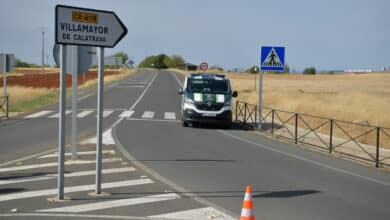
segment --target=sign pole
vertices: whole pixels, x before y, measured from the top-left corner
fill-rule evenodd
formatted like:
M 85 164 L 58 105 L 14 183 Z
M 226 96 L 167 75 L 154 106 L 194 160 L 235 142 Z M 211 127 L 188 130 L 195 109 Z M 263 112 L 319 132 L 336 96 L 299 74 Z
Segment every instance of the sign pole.
M 97 104 L 98 102 L 97 111 L 97 130 L 96 161 L 96 194 L 101 194 L 101 187 L 102 165 L 102 138 L 103 106 L 103 99 L 104 77 L 104 48 L 99 46 L 98 51 L 98 97 Z
M 74 72 L 72 75 L 72 160 L 76 160 L 77 158 L 77 111 L 78 107 L 77 106 L 78 86 L 78 76 L 77 72 Z
M 65 71 L 66 61 L 66 45 L 61 44 L 60 49 L 60 95 L 59 108 L 60 112 L 59 123 L 59 127 L 58 160 L 58 199 L 63 201 L 64 197 L 64 170 L 65 148 L 65 118 L 66 96 L 66 75 Z
M 4 61 L 3 76 L 3 96 L 6 97 L 7 95 L 7 78 L 6 80 L 7 74 L 6 75 L 7 69 L 7 54 L 4 54 Z
M 258 91 L 259 95 L 258 100 L 259 119 L 258 128 L 261 129 L 262 127 L 262 95 L 263 79 L 263 71 L 259 71 L 259 82 Z

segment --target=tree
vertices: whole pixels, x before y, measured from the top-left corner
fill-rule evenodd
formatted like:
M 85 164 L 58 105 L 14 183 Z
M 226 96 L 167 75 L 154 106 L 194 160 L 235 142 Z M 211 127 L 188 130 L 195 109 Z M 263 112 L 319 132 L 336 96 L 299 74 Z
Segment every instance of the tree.
M 168 56 L 165 54 L 158 54 L 160 55 L 146 57 L 139 65 L 140 68 L 155 68 L 159 69 L 174 68 L 183 68 L 185 65 L 185 61 L 182 57 L 178 55 Z
M 245 72 L 253 74 L 258 73 L 259 73 L 259 67 L 255 65 L 251 67 L 246 70 Z
M 122 64 L 126 64 L 125 63 L 128 59 L 128 55 L 126 53 L 122 52 L 118 52 L 113 55 L 111 56 L 116 57 L 121 57 L 122 59 Z
M 303 74 L 314 74 L 312 75 L 316 74 L 316 69 L 313 67 L 307 67 L 309 68 L 305 68 L 303 72 Z
M 166 59 L 166 65 L 170 68 L 183 68 L 185 66 L 185 62 L 184 58 L 180 57 L 182 56 L 177 55 L 173 55 L 168 58 L 170 59 Z
M 285 64 L 284 70 L 283 73 L 289 73 L 290 72 L 290 68 L 288 64 Z

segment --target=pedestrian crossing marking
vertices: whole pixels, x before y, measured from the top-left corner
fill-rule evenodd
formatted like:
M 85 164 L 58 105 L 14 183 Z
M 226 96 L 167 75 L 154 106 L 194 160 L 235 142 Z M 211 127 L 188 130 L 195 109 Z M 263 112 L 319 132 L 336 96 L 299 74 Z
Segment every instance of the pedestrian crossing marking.
M 57 113 L 50 116 L 48 117 L 51 118 L 59 118 L 60 112 Z M 70 114 L 72 111 L 70 110 L 66 110 L 65 112 L 65 116 Z
M 104 110 L 103 113 L 103 118 L 107 117 L 113 113 L 115 111 L 111 110 Z
M 38 190 L 34 191 L 30 191 L 18 193 L 9 193 L 11 194 L 0 195 L 0 202 L 21 199 L 26 199 L 35 197 L 39 197 L 53 195 L 57 194 L 58 190 L 57 188 L 53 188 L 55 189 Z M 133 186 L 140 185 L 144 185 L 154 183 L 151 179 L 136 179 L 134 180 L 130 180 L 114 182 L 104 183 L 102 185 L 102 189 L 118 188 L 123 187 Z M 69 193 L 85 191 L 94 190 L 96 185 L 95 184 L 91 184 L 89 185 L 85 185 L 69 187 L 65 187 L 64 190 L 65 193 Z
M 123 111 L 119 116 L 119 118 L 131 117 L 134 113 L 134 111 Z
M 28 115 L 29 116 L 25 116 L 25 118 L 36 118 L 45 116 L 54 112 L 50 110 L 44 110 L 42 111 Z
M 158 215 L 148 216 L 148 218 L 153 219 L 170 219 L 174 220 L 185 219 L 208 219 L 223 220 L 221 219 L 228 220 L 232 220 L 236 218 L 231 217 L 220 211 L 214 208 L 210 207 L 206 207 L 204 208 L 200 208 L 181 211 L 163 214 Z
M 173 112 L 165 112 L 164 115 L 164 119 L 172 120 L 176 120 L 176 114 Z
M 77 118 L 83 118 L 93 113 L 95 111 L 89 110 L 85 110 L 77 114 Z
M 51 163 L 37 164 L 20 166 L 0 168 L 0 173 L 2 172 L 19 171 L 21 170 L 36 169 L 48 167 L 55 167 L 59 164 L 57 162 L 53 162 Z M 65 165 L 76 165 L 93 164 L 97 162 L 94 160 L 70 160 L 65 162 Z M 108 158 L 101 161 L 104 163 L 121 161 L 121 158 Z
M 45 180 L 56 179 L 58 175 L 56 174 L 47 174 L 43 175 L 30 177 L 17 178 L 4 180 L 0 180 L 0 185 L 4 185 L 11 184 L 27 182 L 40 181 Z M 131 172 L 135 171 L 135 167 L 126 167 L 122 168 L 103 169 L 101 174 L 111 174 L 127 172 Z M 96 174 L 96 170 L 90 170 L 88 171 L 82 171 L 69 173 L 65 173 L 64 176 L 67 177 L 79 177 L 83 176 L 94 175 Z
M 142 118 L 147 119 L 152 119 L 154 116 L 155 112 L 149 111 L 145 111 L 142 116 Z
M 54 153 L 53 153 L 45 155 L 38 157 L 38 159 L 53 158 L 54 158 L 58 157 L 58 153 L 56 152 Z M 92 155 L 96 154 L 96 151 L 80 151 L 82 152 L 77 152 L 77 155 Z M 115 155 L 115 151 L 113 150 L 104 150 L 103 149 L 102 154 L 106 154 Z M 65 153 L 65 156 L 70 156 L 73 154 L 71 153 Z
M 112 208 L 135 205 L 150 203 L 159 202 L 177 199 L 182 198 L 178 194 L 174 193 L 168 193 L 164 194 L 160 194 L 147 196 L 143 197 L 124 199 L 115 200 L 85 204 L 78 205 L 68 206 L 57 208 L 38 210 L 38 212 L 61 212 L 76 213 L 92 211 L 105 209 Z

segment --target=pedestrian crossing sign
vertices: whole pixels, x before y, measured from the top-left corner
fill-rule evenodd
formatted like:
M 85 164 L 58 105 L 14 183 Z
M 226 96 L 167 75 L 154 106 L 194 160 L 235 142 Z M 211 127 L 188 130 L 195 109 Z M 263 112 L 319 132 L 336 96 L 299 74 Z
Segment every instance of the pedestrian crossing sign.
M 285 59 L 284 61 L 285 53 L 285 48 L 283 47 L 276 47 L 265 46 L 261 47 L 261 56 L 260 69 L 263 71 L 284 71 Z

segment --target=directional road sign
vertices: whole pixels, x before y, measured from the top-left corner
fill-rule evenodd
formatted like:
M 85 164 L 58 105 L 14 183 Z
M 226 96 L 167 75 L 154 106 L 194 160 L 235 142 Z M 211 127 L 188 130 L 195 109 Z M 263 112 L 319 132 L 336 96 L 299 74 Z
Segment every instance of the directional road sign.
M 283 47 L 268 47 L 270 46 L 264 47 L 265 46 L 261 47 L 261 56 L 260 69 L 263 71 L 284 71 L 285 59 L 284 61 L 285 55 L 285 48 Z
M 93 61 L 97 59 L 96 53 L 96 49 L 95 47 L 85 46 L 78 46 L 66 45 L 67 49 L 66 58 L 67 62 L 64 66 L 65 70 L 66 73 L 70 74 L 75 73 L 79 74 L 84 73 L 92 66 L 93 62 Z M 59 44 L 55 44 L 53 50 L 53 55 L 55 62 L 59 67 L 60 65 L 60 46 Z
M 61 5 L 57 5 L 55 11 L 55 40 L 57 44 L 83 45 L 87 46 L 106 47 L 113 48 L 127 33 L 127 28 L 121 21 L 114 12 L 83 8 Z

